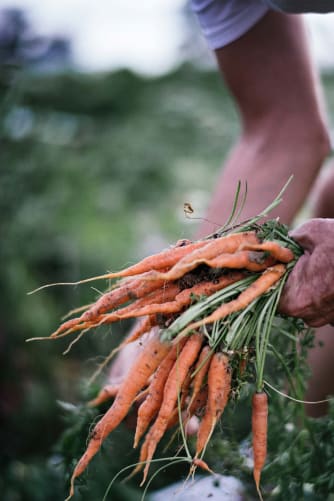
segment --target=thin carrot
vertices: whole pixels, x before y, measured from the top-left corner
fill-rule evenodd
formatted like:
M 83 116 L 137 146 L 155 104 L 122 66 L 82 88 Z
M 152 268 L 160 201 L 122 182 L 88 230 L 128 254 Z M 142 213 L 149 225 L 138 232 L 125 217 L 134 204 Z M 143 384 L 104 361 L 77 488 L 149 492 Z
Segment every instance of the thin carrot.
M 153 314 L 159 312 L 159 305 L 163 306 L 173 300 L 180 292 L 180 286 L 176 283 L 168 283 L 156 290 L 126 306 L 110 313 L 99 316 L 99 324 L 104 323 L 111 323 L 119 320 L 123 318 L 129 318 Z M 153 311 L 149 311 L 151 305 Z
M 137 323 L 131 331 L 130 334 L 121 344 L 122 347 L 128 344 L 132 343 L 137 340 L 152 329 L 154 327 L 157 325 L 157 319 L 156 315 L 148 315 L 137 322 Z
M 198 417 L 202 417 L 207 402 L 208 396 L 208 386 L 207 384 L 201 388 L 194 399 L 192 401 L 190 406 L 188 406 L 187 411 L 187 418 L 189 418 L 195 415 Z
M 140 316 L 145 316 L 151 314 L 150 312 L 143 309 L 145 305 L 156 304 L 163 304 L 174 298 L 180 290 L 178 285 L 175 283 L 169 283 L 163 287 L 150 293 L 146 296 L 141 298 L 126 306 L 108 314 L 100 315 L 95 319 L 90 321 L 83 321 L 62 332 L 61 331 L 61 327 L 51 334 L 51 338 L 64 336 L 80 330 L 93 327 L 116 322 L 123 318 L 134 318 Z M 141 308 L 140 312 L 136 314 L 136 310 Z M 160 309 L 156 307 L 157 313 Z
M 270 255 L 266 256 L 264 252 L 251 251 L 245 250 L 240 250 L 242 251 L 237 251 L 233 254 L 223 253 L 212 259 L 207 259 L 203 260 L 203 263 L 212 268 L 224 268 L 243 269 L 256 272 L 265 270 L 267 268 L 275 264 L 275 258 Z
M 197 361 L 196 366 L 194 371 L 195 373 L 192 384 L 192 392 L 190 400 L 187 407 L 187 413 L 191 409 L 193 401 L 196 400 L 201 388 L 202 384 L 207 373 L 209 368 L 212 356 L 212 351 L 209 345 L 205 345 L 202 349 Z
M 145 334 L 148 334 L 152 328 L 156 326 L 156 319 L 154 315 L 143 318 L 130 332 L 130 335 L 116 348 L 112 351 L 106 359 L 109 363 L 113 355 L 117 353 L 121 350 L 127 345 L 137 340 Z M 104 386 L 96 397 L 92 400 L 88 402 L 87 406 L 97 406 L 110 398 L 114 398 L 118 391 L 121 383 L 116 384 L 112 384 Z M 106 360 L 104 361 L 102 365 L 104 368 Z M 101 365 L 98 369 L 102 369 Z
M 166 284 L 162 279 L 152 286 L 152 282 L 145 282 L 149 286 L 145 288 L 145 283 L 141 280 L 136 280 L 136 283 L 132 289 L 128 286 L 113 290 L 106 297 L 106 303 L 101 302 L 105 306 L 98 305 L 99 301 L 104 299 L 104 295 L 98 300 L 95 307 L 94 305 L 80 317 L 70 319 L 65 322 L 55 331 L 51 335 L 51 337 L 56 337 L 65 332 L 69 334 L 78 330 L 84 329 L 93 325 L 99 325 L 102 318 L 106 319 L 106 314 L 103 318 L 101 315 L 104 307 L 111 306 L 111 300 L 114 300 L 113 307 L 116 307 L 132 299 L 137 300 L 132 303 L 116 311 L 126 313 L 130 311 L 134 308 L 138 308 L 151 302 L 164 302 L 174 297 L 180 290 L 177 284 L 170 283 Z M 113 312 L 105 323 L 111 323 L 112 315 L 117 313 Z M 119 319 L 115 317 L 114 322 Z
M 126 480 L 128 480 L 134 476 L 136 474 L 140 472 L 144 465 L 144 461 L 145 463 L 147 458 L 148 447 L 149 439 L 148 441 L 149 431 L 141 447 L 140 452 L 139 460 L 137 465 L 129 475 Z
M 192 287 L 179 292 L 179 284 L 172 282 L 165 284 L 163 288 L 156 290 L 125 307 L 108 314 L 101 315 L 94 320 L 90 321 L 81 322 L 62 332 L 61 331 L 62 326 L 50 335 L 51 338 L 66 336 L 79 330 L 90 329 L 100 325 L 113 323 L 122 319 L 135 318 L 142 316 L 157 314 L 167 314 L 177 313 L 190 304 L 193 296 L 208 296 L 217 291 L 243 278 L 246 275 L 241 271 L 236 271 L 214 279 L 196 284 Z
M 175 295 L 178 290 L 178 285 L 174 284 L 170 284 L 170 289 L 166 288 L 166 294 L 162 291 L 156 291 L 156 295 L 150 295 L 146 298 L 134 303 L 128 307 L 121 309 L 109 314 L 101 316 L 99 324 L 115 322 L 117 320 L 160 313 L 161 314 L 168 314 L 177 313 L 190 304 L 193 296 L 208 296 L 221 289 L 239 280 L 245 276 L 244 273 L 238 272 L 220 277 L 213 280 L 197 283 L 193 287 L 183 290 Z M 173 298 L 173 300 L 168 300 Z
M 46 288 L 61 285 L 77 285 L 103 279 L 107 280 L 117 278 L 139 275 L 152 270 L 160 270 L 171 267 L 183 257 L 193 250 L 204 246 L 207 244 L 207 240 L 203 240 L 189 243 L 189 245 L 185 239 L 185 245 L 171 247 L 157 254 L 152 255 L 145 258 L 141 261 L 127 268 L 117 272 L 113 272 L 104 274 L 73 282 L 62 282 L 47 284 L 37 288 L 27 294 L 32 294 Z
M 209 467 L 206 462 L 202 459 L 196 458 L 194 458 L 192 462 L 192 465 L 194 468 L 199 467 L 204 470 L 212 474 L 214 474 L 213 470 L 209 468 Z
M 119 390 L 120 384 L 110 384 L 103 387 L 95 398 L 89 401 L 87 404 L 90 407 L 95 407 L 99 405 L 109 399 L 114 398 L 117 394 Z
M 188 424 L 193 416 L 202 417 L 204 411 L 207 403 L 208 393 L 208 384 L 204 385 L 197 394 L 196 398 L 194 398 L 190 406 L 188 405 L 185 411 L 181 412 L 182 419 L 182 423 L 183 429 L 187 432 Z M 167 428 L 168 429 L 179 423 L 180 415 L 178 407 L 175 407 L 172 415 L 169 421 Z M 183 389 L 181 397 L 181 411 L 184 407 L 185 400 L 187 396 Z
M 185 402 L 188 396 L 188 392 L 190 385 L 191 379 L 191 375 L 189 371 L 186 377 L 179 392 L 179 396 L 175 405 L 174 409 L 171 414 L 168 422 L 167 429 L 169 429 L 173 427 L 180 422 L 180 410 L 181 412 L 181 416 L 185 405 Z M 183 424 L 185 421 L 183 418 L 182 420 Z
M 253 470 L 253 474 L 257 490 L 261 499 L 262 499 L 260 491 L 260 482 L 261 472 L 265 464 L 267 451 L 267 438 L 268 416 L 268 398 L 265 392 L 254 393 L 252 400 L 252 423 L 253 445 L 254 465 Z
M 92 434 L 85 452 L 77 464 L 71 477 L 70 498 L 74 493 L 74 482 L 77 477 L 81 475 L 100 448 L 103 442 L 112 430 L 116 428 L 126 415 L 140 390 L 146 385 L 149 378 L 154 372 L 168 352 L 171 347 L 170 343 L 165 343 L 160 340 L 160 333 L 157 329 L 152 336 L 148 340 L 145 346 L 139 354 L 122 383 L 115 399 L 111 407 L 94 428 Z
M 125 281 L 117 288 L 106 293 L 98 299 L 91 308 L 88 309 L 80 318 L 85 321 L 95 318 L 101 314 L 105 313 L 109 310 L 114 309 L 130 300 L 137 300 L 164 286 L 165 281 L 161 280 L 155 282 L 142 280 L 143 277 L 135 279 L 129 279 Z
M 188 338 L 183 338 L 181 341 L 174 345 L 159 366 L 154 374 L 149 386 L 147 397 L 138 409 L 136 431 L 134 441 L 134 448 L 136 448 L 141 437 L 146 430 L 152 419 L 158 411 L 161 405 L 165 383 L 178 355 L 181 351 Z
M 188 339 L 174 365 L 165 384 L 163 400 L 157 417 L 154 423 L 148 433 L 144 443 L 147 442 L 147 453 L 146 460 L 148 461 L 145 467 L 142 483 L 145 482 L 149 467 L 149 462 L 152 458 L 158 443 L 167 429 L 168 423 L 176 403 L 179 392 L 190 368 L 196 360 L 202 345 L 203 337 L 200 333 L 193 333 Z
M 237 233 L 211 240 L 202 248 L 197 249 L 190 253 L 180 260 L 168 271 L 164 273 L 153 271 L 145 278 L 172 280 L 175 280 L 181 277 L 186 273 L 192 270 L 202 263 L 206 260 L 214 258 L 219 254 L 223 253 L 227 253 L 231 254 L 239 250 L 242 245 L 260 243 L 255 233 L 256 232 L 246 232 L 242 233 Z
M 208 374 L 208 400 L 205 413 L 200 423 L 197 435 L 196 452 L 195 457 L 198 457 L 208 442 L 216 424 L 226 406 L 229 397 L 231 386 L 231 380 L 232 374 L 230 369 L 228 356 L 217 351 L 212 357 Z
M 248 306 L 251 302 L 264 293 L 278 281 L 283 275 L 286 269 L 283 264 L 277 264 L 265 270 L 249 287 L 239 294 L 237 298 L 229 302 L 223 304 L 210 315 L 201 320 L 195 322 L 188 325 L 184 332 L 190 331 L 204 325 L 224 318 L 231 313 L 239 311 Z
M 274 241 L 263 241 L 265 242 L 252 244 L 246 243 L 242 246 L 242 250 L 263 251 L 268 252 L 278 261 L 286 264 L 292 261 L 295 257 L 293 252 L 288 248 L 281 245 Z

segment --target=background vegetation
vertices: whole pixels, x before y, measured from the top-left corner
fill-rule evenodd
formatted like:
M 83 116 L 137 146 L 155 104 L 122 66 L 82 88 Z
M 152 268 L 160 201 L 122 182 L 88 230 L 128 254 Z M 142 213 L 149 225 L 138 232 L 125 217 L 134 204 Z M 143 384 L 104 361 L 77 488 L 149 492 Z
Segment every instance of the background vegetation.
M 31 73 L 18 68 L 7 68 L 1 78 L 0 254 L 1 264 L 0 283 L 1 386 L 0 469 L 0 491 L 5 501 L 62 500 L 67 489 L 66 476 L 84 446 L 89 426 L 98 412 L 87 412 L 80 406 L 87 394 L 85 379 L 96 365 L 97 357 L 106 355 L 112 344 L 130 326 L 126 322 L 117 330 L 91 333 L 66 356 L 61 355 L 68 344 L 62 341 L 25 343 L 27 338 L 49 335 L 65 312 L 89 301 L 98 294 L 90 286 L 53 288 L 31 296 L 27 292 L 44 283 L 75 280 L 121 267 L 182 237 L 194 234 L 196 222 L 184 218 L 183 202 L 192 202 L 197 218 L 204 214 L 219 168 L 238 132 L 236 111 L 218 74 L 184 66 L 173 73 L 156 79 L 146 79 L 125 71 L 109 74 L 86 75 L 73 73 L 45 75 Z M 334 410 L 325 420 L 303 422 L 303 439 L 295 425 L 283 434 L 284 424 L 301 422 L 297 411 L 276 397 L 280 418 L 273 418 L 270 447 L 276 458 L 266 477 L 270 493 L 276 478 L 276 497 L 283 499 L 324 499 L 334 492 L 333 457 Z M 113 474 L 137 457 L 124 452 L 131 449 L 131 438 L 125 427 L 112 441 L 91 468 L 76 499 L 101 499 Z M 248 438 L 249 430 L 247 411 L 238 420 L 231 414 L 227 419 L 226 432 L 233 442 L 223 442 L 221 436 L 212 447 L 220 471 L 240 474 L 245 482 L 250 481 L 249 469 L 241 467 L 239 447 Z M 127 485 L 117 484 L 112 491 L 114 500 L 140 499 L 135 482 Z M 334 115 L 334 77 L 328 76 L 323 79 L 330 115 Z M 152 486 L 156 488 L 182 476 L 184 471 L 165 471 Z

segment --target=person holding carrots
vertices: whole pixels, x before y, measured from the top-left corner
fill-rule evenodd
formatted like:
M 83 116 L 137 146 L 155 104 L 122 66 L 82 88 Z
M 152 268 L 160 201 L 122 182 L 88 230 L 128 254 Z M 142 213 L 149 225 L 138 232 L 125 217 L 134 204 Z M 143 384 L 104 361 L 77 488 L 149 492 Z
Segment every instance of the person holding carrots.
M 237 182 L 247 182 L 248 193 L 243 215 L 245 219 L 258 213 L 274 199 L 277 192 L 290 176 L 294 176 L 283 203 L 271 213 L 271 217 L 280 217 L 281 222 L 291 224 L 310 193 L 322 166 L 331 149 L 326 112 L 319 79 L 310 55 L 307 35 L 302 16 L 290 13 L 334 11 L 334 1 L 244 0 L 191 0 L 191 6 L 198 19 L 209 46 L 214 52 L 220 72 L 238 108 L 241 124 L 241 135 L 226 161 L 207 211 L 206 218 L 198 229 L 197 238 L 206 235 L 217 229 L 208 221 L 225 221 L 229 217 Z M 315 195 L 313 218 L 290 234 L 305 248 L 305 253 L 297 264 L 286 285 L 280 304 L 281 312 L 303 318 L 310 326 L 319 327 L 316 339 L 325 343 L 326 350 L 317 345 L 310 353 L 309 362 L 313 373 L 306 398 L 313 401 L 323 399 L 334 392 L 334 378 L 329 376 L 332 372 L 332 354 L 334 350 L 334 329 L 329 324 L 334 322 L 334 219 L 325 219 L 334 217 L 334 172 L 323 184 L 319 183 Z M 322 415 L 326 410 L 326 404 L 308 407 L 309 414 L 315 416 Z

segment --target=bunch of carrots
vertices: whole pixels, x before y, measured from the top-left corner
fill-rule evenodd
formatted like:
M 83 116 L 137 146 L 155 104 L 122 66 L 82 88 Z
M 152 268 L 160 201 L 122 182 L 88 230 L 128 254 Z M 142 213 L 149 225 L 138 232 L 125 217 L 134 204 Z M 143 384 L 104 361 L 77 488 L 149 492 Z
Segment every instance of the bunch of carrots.
M 187 452 L 192 472 L 198 467 L 211 471 L 202 457 L 213 432 L 247 367 L 252 365 L 256 390 L 252 398 L 253 474 L 257 490 L 261 499 L 260 476 L 266 460 L 267 438 L 268 399 L 264 389 L 264 373 L 266 356 L 273 325 L 278 318 L 277 309 L 280 295 L 288 275 L 303 250 L 289 237 L 287 228 L 274 219 L 259 225 L 259 220 L 281 200 L 277 198 L 265 211 L 246 223 L 224 228 L 203 240 L 196 241 L 184 240 L 123 270 L 75 282 L 74 285 L 100 279 L 115 280 L 114 284 L 93 303 L 70 312 L 72 317 L 62 323 L 48 339 L 56 339 L 78 333 L 69 348 L 88 330 L 125 319 L 137 319 L 132 333 L 106 359 L 99 372 L 118 350 L 139 339 L 141 343 L 141 350 L 121 383 L 117 385 L 106 385 L 88 405 L 93 407 L 109 399 L 113 401 L 109 409 L 92 430 L 86 449 L 72 473 L 69 498 L 74 495 L 74 482 L 86 469 L 106 438 L 125 418 L 135 402 L 138 408 L 134 447 L 141 445 L 138 463 L 133 473 L 137 473 L 144 466 L 143 484 L 147 478 L 149 467 L 158 445 L 167 430 L 178 425 L 183 435 L 189 420 L 195 415 L 199 419 L 195 455 Z
M 88 329 L 130 318 L 139 319 L 130 336 L 121 343 L 117 350 L 138 339 L 142 339 L 142 348 L 128 373 L 119 385 L 106 385 L 89 405 L 95 406 L 108 399 L 113 399 L 112 405 L 92 430 L 86 450 L 73 471 L 69 498 L 74 494 L 74 480 L 83 473 L 105 439 L 124 419 L 135 402 L 139 402 L 134 448 L 141 442 L 139 462 L 134 472 L 138 472 L 144 465 L 144 482 L 157 446 L 167 430 L 177 425 L 184 429 L 193 415 L 199 417 L 195 454 L 191 461 L 191 471 L 198 467 L 211 471 L 203 459 L 206 446 L 230 398 L 234 381 L 242 375 L 251 358 L 255 366 L 256 389 L 252 402 L 252 422 L 254 463 L 253 474 L 259 495 L 260 476 L 266 459 L 268 400 L 263 388 L 263 376 L 266 352 L 280 294 L 288 274 L 301 253 L 301 249 L 288 235 L 285 227 L 274 220 L 260 225 L 253 223 L 218 233 L 200 241 L 184 240 L 158 254 L 152 255 L 121 271 L 87 279 L 77 283 L 99 279 L 116 280 L 113 286 L 95 302 L 71 313 L 80 315 L 64 321 L 49 338 L 56 339 L 78 332 L 80 338 Z

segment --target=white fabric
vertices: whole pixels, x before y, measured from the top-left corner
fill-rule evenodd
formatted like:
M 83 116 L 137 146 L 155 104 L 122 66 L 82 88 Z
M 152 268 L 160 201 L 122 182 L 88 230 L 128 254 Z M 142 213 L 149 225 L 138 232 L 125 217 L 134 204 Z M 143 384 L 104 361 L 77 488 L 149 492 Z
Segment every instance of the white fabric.
M 232 42 L 240 37 L 255 25 L 270 9 L 260 0 L 191 0 L 191 6 L 198 18 L 201 28 L 210 48 L 214 50 L 222 47 Z

